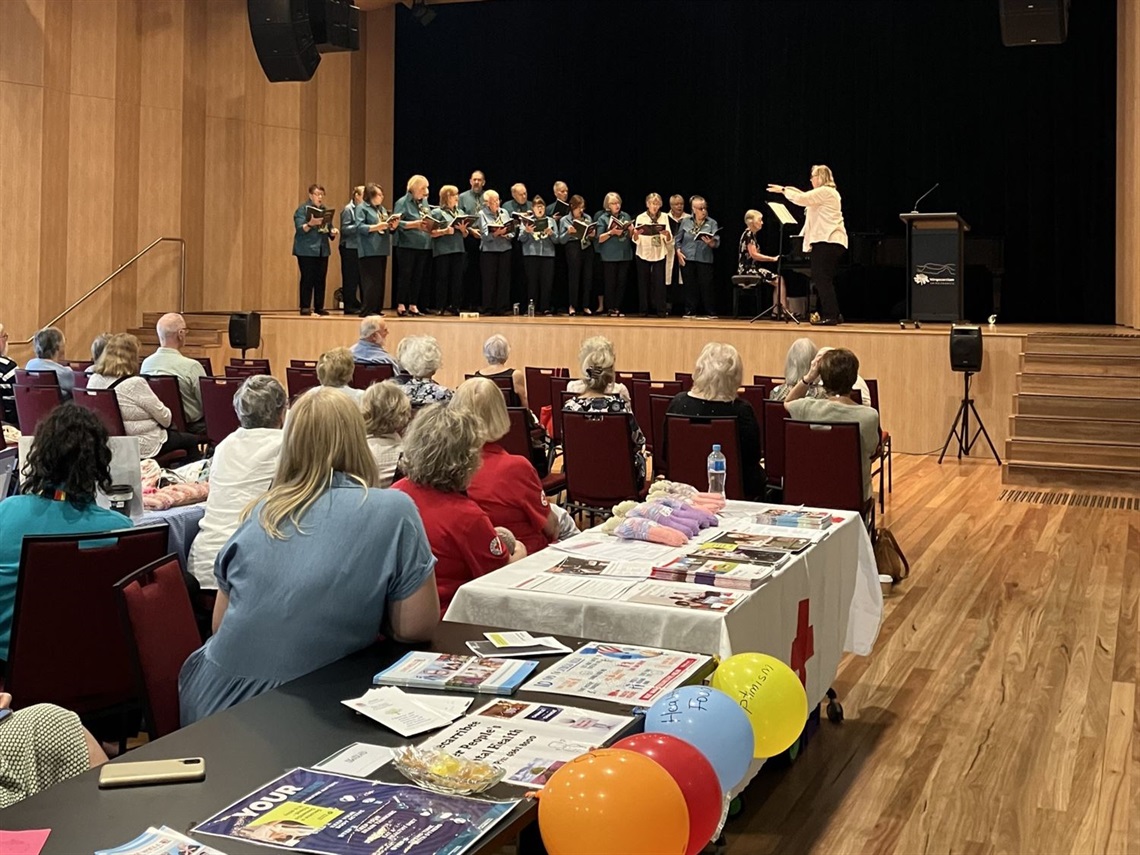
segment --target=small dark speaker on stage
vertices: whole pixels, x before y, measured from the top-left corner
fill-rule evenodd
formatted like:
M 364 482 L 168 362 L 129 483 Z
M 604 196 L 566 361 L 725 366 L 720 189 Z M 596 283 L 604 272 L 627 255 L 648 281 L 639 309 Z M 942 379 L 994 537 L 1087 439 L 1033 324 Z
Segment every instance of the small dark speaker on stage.
M 999 0 L 1002 43 L 1006 46 L 1061 44 L 1067 40 L 1069 0 Z
M 961 372 L 977 373 L 981 371 L 983 363 L 983 347 L 981 326 L 967 326 L 953 325 L 950 331 L 950 356 L 951 366 L 954 371 Z
M 247 0 L 247 10 L 252 41 L 261 67 L 270 82 L 307 81 L 313 77 L 320 60 L 310 21 L 308 0 Z
M 260 344 L 260 315 L 254 311 L 247 313 L 234 313 L 230 315 L 228 330 L 229 347 L 240 350 L 244 353 L 246 350 L 259 348 Z

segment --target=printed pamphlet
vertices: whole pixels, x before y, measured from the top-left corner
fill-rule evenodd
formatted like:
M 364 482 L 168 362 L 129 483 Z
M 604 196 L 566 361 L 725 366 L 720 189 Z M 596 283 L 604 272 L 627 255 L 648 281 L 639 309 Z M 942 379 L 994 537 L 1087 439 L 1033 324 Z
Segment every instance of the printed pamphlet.
M 612 561 L 576 556 L 567 556 L 544 572 L 569 576 L 610 577 L 614 578 L 643 579 L 649 578 L 652 570 L 651 565 L 647 562 Z
M 512 589 L 518 590 L 569 595 L 576 597 L 605 600 L 620 600 L 635 581 L 631 579 L 610 579 L 590 578 L 574 575 L 553 575 L 542 573 L 536 576 L 525 579 L 512 585 Z
M 394 753 L 389 747 L 357 742 L 353 743 L 338 751 L 313 766 L 315 770 L 361 778 L 370 778 L 378 770 L 393 759 Z
M 538 665 L 537 661 L 496 658 L 482 658 L 467 655 L 413 651 L 406 655 L 392 666 L 374 676 L 372 683 L 451 691 L 476 692 L 506 695 L 512 694 Z
M 637 586 L 625 599 L 629 602 L 713 612 L 726 612 L 743 600 L 748 595 L 741 591 L 668 582 L 646 582 Z
M 704 557 L 699 552 L 689 556 L 684 556 L 653 570 L 653 579 L 684 582 L 721 588 L 749 590 L 759 587 L 773 572 L 775 565 L 766 565 L 751 563 L 725 561 L 711 557 Z
M 469 697 L 443 697 L 435 698 L 408 694 L 393 686 L 368 689 L 361 697 L 341 701 L 344 705 L 374 720 L 406 738 L 428 731 L 444 727 L 464 713 L 473 699 Z
M 199 843 L 165 826 L 158 828 L 150 827 L 135 839 L 118 847 L 96 851 L 94 855 L 225 855 L 221 851 Z
M 832 514 L 828 511 L 814 511 L 802 509 L 779 507 L 767 507 L 757 513 L 755 520 L 758 524 L 793 528 L 826 529 L 832 525 Z
M 556 663 L 526 684 L 525 688 L 530 691 L 590 698 L 631 705 L 648 705 L 665 693 L 685 683 L 710 661 L 710 656 L 632 645 L 590 642 Z
M 533 644 L 523 647 L 497 648 L 491 641 L 469 641 L 465 644 L 475 655 L 481 658 L 492 658 L 541 657 L 569 653 L 573 650 L 551 636 L 536 637 Z

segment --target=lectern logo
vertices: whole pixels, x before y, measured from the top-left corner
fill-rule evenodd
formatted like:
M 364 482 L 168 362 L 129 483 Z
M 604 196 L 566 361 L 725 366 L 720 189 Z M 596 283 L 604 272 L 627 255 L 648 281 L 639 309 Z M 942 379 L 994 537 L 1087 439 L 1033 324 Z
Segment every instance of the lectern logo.
M 916 266 L 913 278 L 914 283 L 921 286 L 932 285 L 956 284 L 956 264 L 943 264 L 925 263 Z

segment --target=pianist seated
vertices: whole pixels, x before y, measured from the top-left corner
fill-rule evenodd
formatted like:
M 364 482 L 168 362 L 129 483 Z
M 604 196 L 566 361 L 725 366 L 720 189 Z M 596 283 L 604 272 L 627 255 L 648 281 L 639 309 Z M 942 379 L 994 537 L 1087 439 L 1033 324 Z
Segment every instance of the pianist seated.
M 759 248 L 759 236 L 763 223 L 763 215 L 759 210 L 751 209 L 744 214 L 745 227 L 738 244 L 738 260 L 737 275 L 746 275 L 757 276 L 763 282 L 774 286 L 772 307 L 779 307 L 784 301 L 784 287 L 782 279 L 771 269 L 762 264 L 776 264 L 780 257 L 765 255 Z

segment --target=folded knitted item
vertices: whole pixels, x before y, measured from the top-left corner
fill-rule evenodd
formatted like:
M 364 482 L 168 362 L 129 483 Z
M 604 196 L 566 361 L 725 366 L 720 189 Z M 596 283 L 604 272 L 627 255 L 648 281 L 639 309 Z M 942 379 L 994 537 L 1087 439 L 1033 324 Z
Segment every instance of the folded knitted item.
M 188 484 L 176 484 L 161 488 L 149 493 L 144 493 L 143 504 L 145 510 L 163 510 L 175 507 L 198 503 L 205 500 L 209 493 L 209 486 L 207 482 Z
M 658 502 L 648 502 L 637 505 L 628 511 L 627 518 L 644 518 L 674 529 L 681 532 L 688 538 L 696 535 L 700 529 L 697 519 L 686 519 L 681 512 Z
M 718 525 L 718 520 L 714 513 L 698 505 L 676 497 L 659 495 L 653 497 L 652 501 L 670 508 L 678 515 L 687 520 L 691 520 L 701 529 Z
M 684 546 L 689 539 L 679 531 L 643 518 L 632 518 L 628 517 L 619 523 L 613 531 L 614 535 L 623 539 L 648 541 L 671 546 Z

